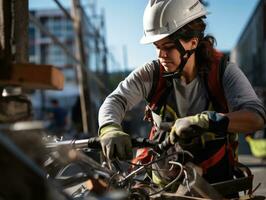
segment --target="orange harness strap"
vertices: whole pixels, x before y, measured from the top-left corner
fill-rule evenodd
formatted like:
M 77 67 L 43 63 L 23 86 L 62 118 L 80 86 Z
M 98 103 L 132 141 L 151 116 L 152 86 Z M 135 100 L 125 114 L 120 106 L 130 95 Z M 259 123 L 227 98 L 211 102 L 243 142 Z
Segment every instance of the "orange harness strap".
M 207 170 L 211 167 L 212 167 L 218 163 L 224 156 L 226 152 L 226 144 L 224 144 L 215 154 L 208 159 L 199 164 L 201 168 L 202 168 L 204 173 L 208 171 Z
M 141 161 L 141 164 L 146 164 L 152 160 L 152 156 L 149 153 L 149 148 L 141 148 L 143 149 L 138 149 L 137 152 L 138 152 L 138 156 L 133 159 L 132 160 L 131 162 L 135 164 L 138 164 L 139 161 Z M 149 139 L 152 140 L 152 138 L 153 138 L 156 131 L 156 128 L 153 126 L 149 135 Z

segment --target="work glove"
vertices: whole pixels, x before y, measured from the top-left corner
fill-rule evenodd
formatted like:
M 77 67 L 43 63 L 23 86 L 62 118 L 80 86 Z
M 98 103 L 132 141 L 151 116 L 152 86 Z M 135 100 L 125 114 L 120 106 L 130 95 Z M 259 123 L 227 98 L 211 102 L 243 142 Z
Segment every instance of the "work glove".
M 99 136 L 102 149 L 104 156 L 108 158 L 106 159 L 112 160 L 117 157 L 121 160 L 125 160 L 133 158 L 132 157 L 132 148 L 131 139 L 129 135 L 123 132 L 120 126 L 115 124 L 110 124 L 112 125 L 107 125 L 101 128 L 100 130 L 100 134 Z
M 177 138 L 186 138 L 189 131 L 187 130 L 194 126 L 202 128 L 203 130 L 218 133 L 222 132 L 226 132 L 228 127 L 229 122 L 229 118 L 222 114 L 218 113 L 214 111 L 205 111 L 197 115 L 185 117 L 183 118 L 177 119 L 172 127 L 170 134 L 170 143 L 173 144 L 177 141 Z

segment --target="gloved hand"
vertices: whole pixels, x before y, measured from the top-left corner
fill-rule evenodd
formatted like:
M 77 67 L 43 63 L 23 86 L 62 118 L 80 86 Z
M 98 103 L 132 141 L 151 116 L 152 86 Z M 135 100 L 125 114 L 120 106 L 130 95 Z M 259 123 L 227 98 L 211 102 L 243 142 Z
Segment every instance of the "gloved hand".
M 120 126 L 115 124 L 111 124 L 103 127 L 100 130 L 100 136 L 99 134 L 100 141 L 102 148 L 103 153 L 107 158 L 107 159 L 111 160 L 117 157 L 121 160 L 131 159 L 132 157 L 132 148 L 131 139 L 129 135 L 123 132 Z
M 170 134 L 170 140 L 171 144 L 172 144 L 176 143 L 177 137 L 184 138 L 187 131 L 192 126 L 197 126 L 207 131 L 216 132 L 226 132 L 228 127 L 229 122 L 229 118 L 222 114 L 218 113 L 214 111 L 206 111 L 199 114 L 193 115 L 195 116 L 190 116 L 182 118 L 176 120 L 174 125 L 172 127 Z

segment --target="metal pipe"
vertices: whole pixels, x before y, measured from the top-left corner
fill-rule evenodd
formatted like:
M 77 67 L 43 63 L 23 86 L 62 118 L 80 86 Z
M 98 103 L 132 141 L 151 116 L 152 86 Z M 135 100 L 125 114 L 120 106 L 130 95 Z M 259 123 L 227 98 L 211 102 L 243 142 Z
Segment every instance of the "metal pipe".
M 86 139 L 82 139 L 84 140 L 75 140 L 77 141 L 70 140 L 55 142 L 50 142 L 45 144 L 46 148 L 50 149 L 54 149 L 60 147 L 67 146 L 71 147 L 75 149 L 80 149 L 87 148 L 88 146 L 88 141 L 90 140 Z
M 54 1 L 63 12 L 66 17 L 72 21 L 73 21 L 73 19 L 71 15 L 67 10 L 68 9 L 65 9 L 63 5 L 58 1 L 60 0 L 54 0 Z

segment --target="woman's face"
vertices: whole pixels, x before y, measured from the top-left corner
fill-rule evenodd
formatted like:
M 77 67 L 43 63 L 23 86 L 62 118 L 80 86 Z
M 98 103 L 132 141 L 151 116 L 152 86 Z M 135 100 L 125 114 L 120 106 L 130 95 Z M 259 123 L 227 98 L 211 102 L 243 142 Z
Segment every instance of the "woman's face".
M 154 44 L 156 48 L 157 55 L 159 59 L 160 62 L 164 68 L 166 72 L 175 72 L 178 68 L 180 64 L 181 60 L 180 59 L 180 54 L 176 47 L 175 43 L 171 40 L 169 38 L 165 38 L 163 39 L 158 41 L 154 43 Z M 185 42 L 181 41 L 180 40 L 181 44 L 184 46 L 185 50 L 187 45 Z

